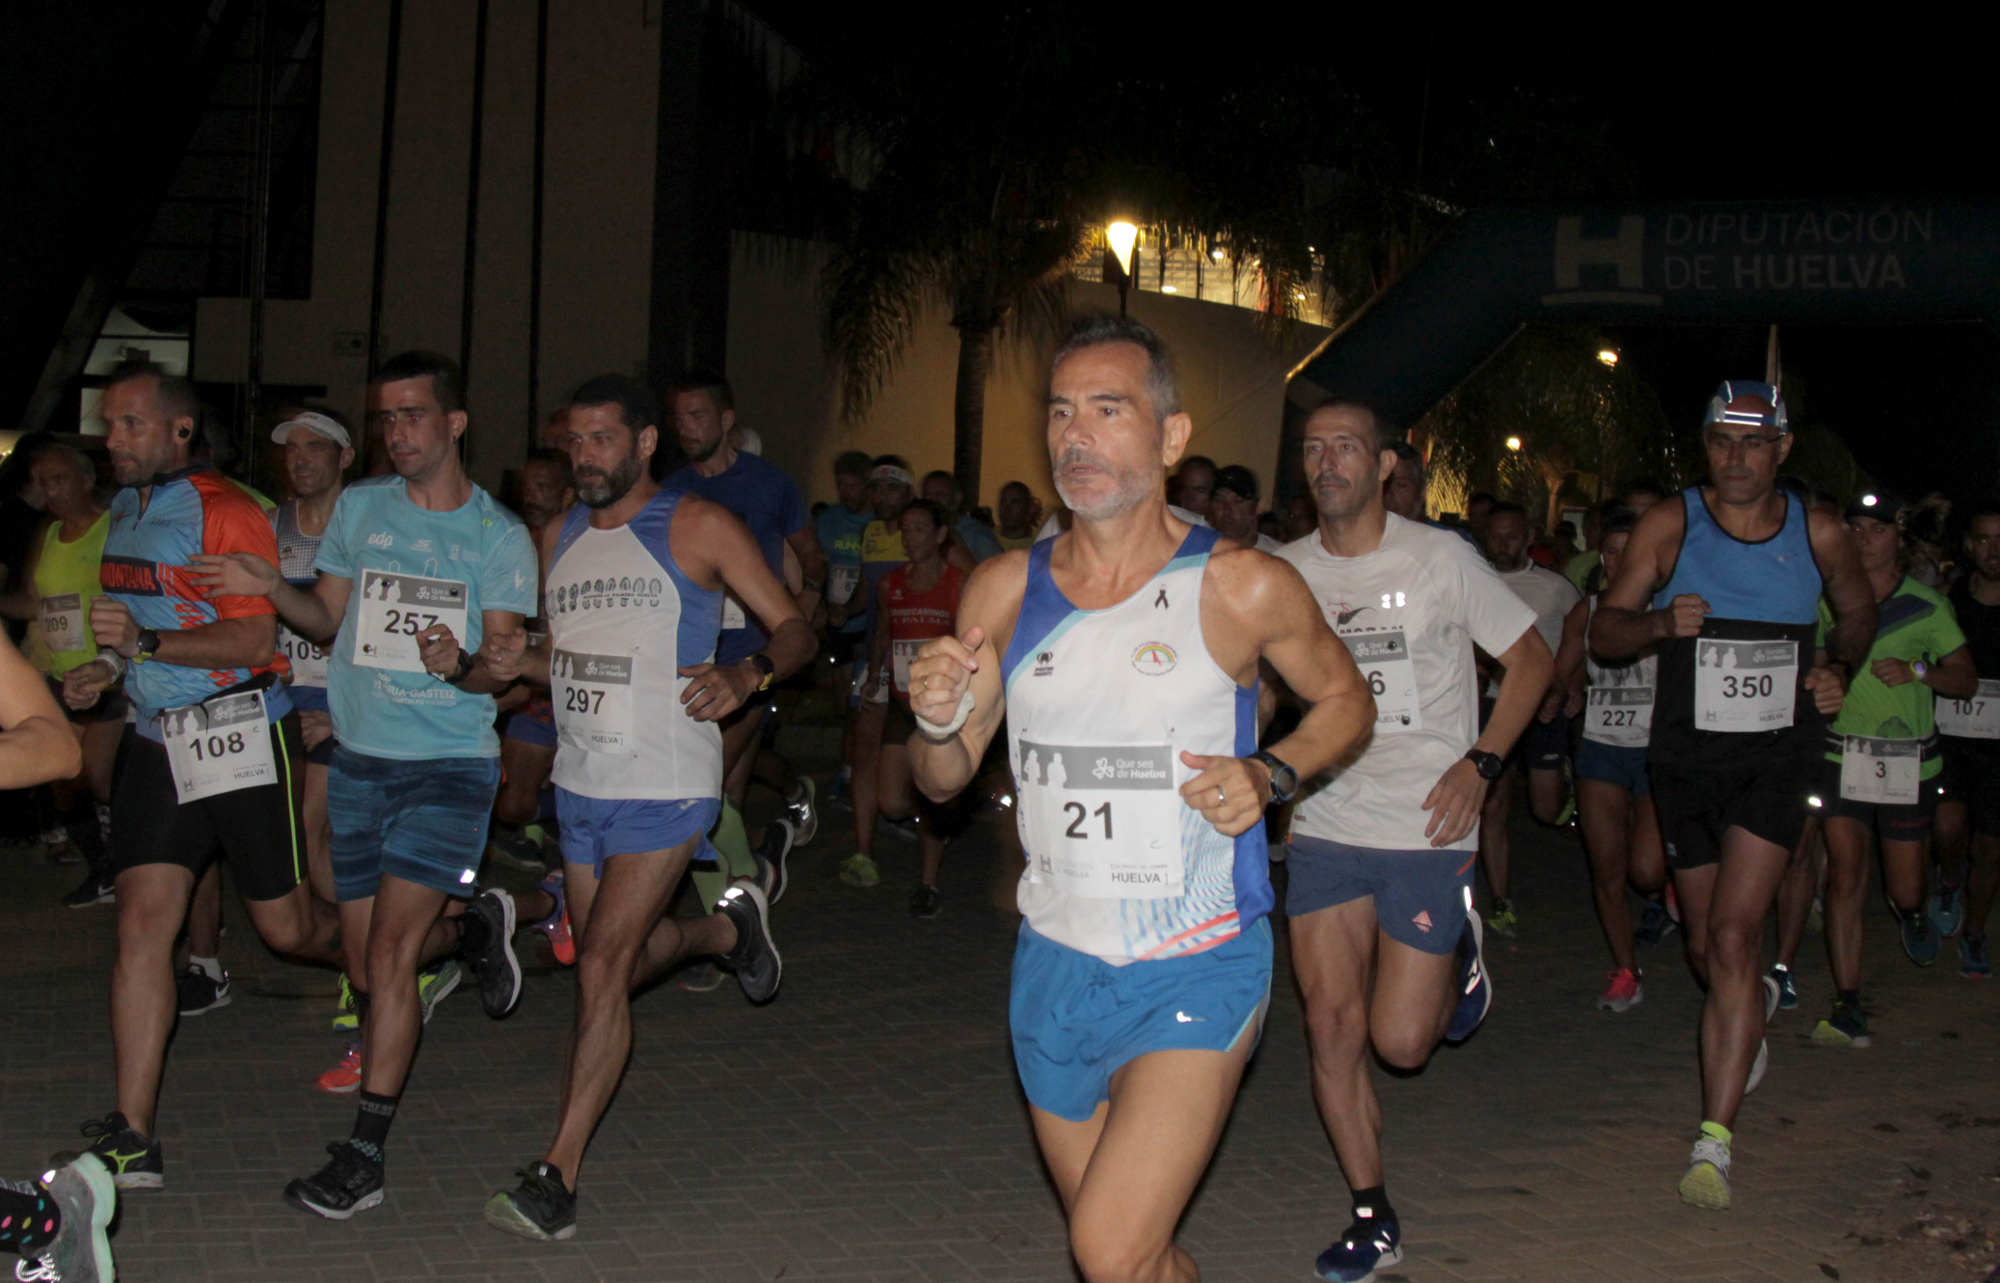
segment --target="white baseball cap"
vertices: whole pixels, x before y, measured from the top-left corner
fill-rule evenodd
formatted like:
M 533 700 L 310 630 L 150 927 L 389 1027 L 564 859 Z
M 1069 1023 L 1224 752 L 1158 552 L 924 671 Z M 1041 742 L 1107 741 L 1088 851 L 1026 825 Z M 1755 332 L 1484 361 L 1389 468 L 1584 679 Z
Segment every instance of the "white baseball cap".
M 303 428 L 337 444 L 343 448 L 352 448 L 352 441 L 349 432 L 342 424 L 327 415 L 312 411 L 307 411 L 281 423 L 273 430 L 271 438 L 274 442 L 282 445 L 287 443 L 294 430 Z

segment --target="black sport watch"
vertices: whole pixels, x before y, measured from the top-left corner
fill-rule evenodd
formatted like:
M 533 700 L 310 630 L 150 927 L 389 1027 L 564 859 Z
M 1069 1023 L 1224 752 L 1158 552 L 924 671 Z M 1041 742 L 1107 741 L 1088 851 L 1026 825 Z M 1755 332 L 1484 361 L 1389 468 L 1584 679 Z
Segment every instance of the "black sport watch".
M 1297 795 L 1299 784 L 1298 777 L 1294 768 L 1267 751 L 1259 750 L 1251 755 L 1251 759 L 1265 764 L 1271 773 L 1270 784 L 1273 803 L 1288 803 Z
M 1505 769 L 1505 760 L 1499 755 L 1472 748 L 1464 756 L 1464 760 L 1472 762 L 1481 778 L 1490 782 L 1498 779 Z
M 762 677 L 756 689 L 757 693 L 763 691 L 771 685 L 775 671 L 775 664 L 768 654 L 758 651 L 749 656 L 749 661 Z
M 133 658 L 135 662 L 144 662 L 151 660 L 161 644 L 159 634 L 156 630 L 148 628 L 139 630 L 135 639 L 137 649 Z

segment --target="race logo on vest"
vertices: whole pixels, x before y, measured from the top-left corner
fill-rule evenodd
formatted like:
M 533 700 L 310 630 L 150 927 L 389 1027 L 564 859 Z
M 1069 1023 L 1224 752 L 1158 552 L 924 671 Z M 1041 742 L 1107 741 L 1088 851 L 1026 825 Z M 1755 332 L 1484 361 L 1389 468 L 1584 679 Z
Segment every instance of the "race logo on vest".
M 1177 656 L 1173 649 L 1163 642 L 1145 642 L 1136 648 L 1131 659 L 1134 670 L 1146 676 L 1161 676 L 1173 671 L 1177 663 Z

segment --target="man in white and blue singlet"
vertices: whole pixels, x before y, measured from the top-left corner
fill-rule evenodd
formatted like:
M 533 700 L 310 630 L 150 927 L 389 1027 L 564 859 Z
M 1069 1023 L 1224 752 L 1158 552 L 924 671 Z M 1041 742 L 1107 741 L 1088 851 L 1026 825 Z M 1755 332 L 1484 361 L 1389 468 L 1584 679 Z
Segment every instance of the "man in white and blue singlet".
M 630 990 L 691 956 L 720 955 L 733 966 L 746 995 L 759 1003 L 775 995 L 781 961 L 769 937 L 766 895 L 753 881 L 730 885 L 708 917 L 666 917 L 669 901 L 720 812 L 723 783 L 723 718 L 812 659 L 816 638 L 747 527 L 721 504 L 652 481 L 648 463 L 658 445 L 660 404 L 643 382 L 607 374 L 588 381 L 575 394 L 567 420 L 578 505 L 543 529 L 547 641 L 525 651 L 514 637 L 488 648 L 497 672 L 549 687 L 558 739 L 553 770 L 572 930 L 579 943 L 576 1033 L 565 1071 L 558 1133 L 543 1160 L 529 1164 L 518 1189 L 493 1194 L 485 1218 L 499 1229 L 546 1242 L 575 1233 L 575 1185 L 584 1150 L 608 1106 L 631 1052 Z M 768 641 L 735 664 L 716 663 L 725 588 L 768 629 Z
M 1195 1261 L 1172 1241 L 1175 1227 L 1218 1142 L 1269 1000 L 1272 902 L 1261 813 L 1356 744 L 1375 716 L 1366 686 L 1296 573 L 1279 561 L 1169 514 L 1164 480 L 1192 434 L 1168 350 L 1140 323 L 1095 316 L 1082 322 L 1052 362 L 1047 442 L 1057 487 L 1074 518 L 1069 531 L 981 564 L 962 597 L 958 636 L 928 642 L 911 669 L 913 777 L 938 802 L 965 788 L 1005 718 L 1020 804 L 1017 813 L 1027 864 L 1017 895 L 1024 918 L 1014 962 L 1010 1021 L 1016 1058 L 1043 1156 L 1069 1216 L 1071 1249 L 1086 1279 L 1197 1280 Z M 1268 663 L 1311 707 L 1292 736 L 1258 753 L 1256 715 L 1260 663 Z

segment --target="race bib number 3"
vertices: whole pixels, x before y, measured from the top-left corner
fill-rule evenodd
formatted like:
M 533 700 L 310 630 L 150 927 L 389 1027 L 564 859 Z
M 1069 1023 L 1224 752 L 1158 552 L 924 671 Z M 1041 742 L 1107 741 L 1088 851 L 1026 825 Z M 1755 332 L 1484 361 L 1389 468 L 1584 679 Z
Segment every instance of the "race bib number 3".
M 252 691 L 212 698 L 206 703 L 166 710 L 160 715 L 163 740 L 179 803 L 186 803 L 229 792 L 276 782 L 275 760 L 263 692 Z
M 463 581 L 436 579 L 390 571 L 363 570 L 360 586 L 361 597 L 352 660 L 357 666 L 417 673 L 424 672 L 417 635 L 438 623 L 448 626 L 462 647 L 472 649 L 467 629 L 468 608 L 467 587 Z
M 1696 644 L 1695 724 L 1698 729 L 1728 733 L 1766 732 L 1793 726 L 1800 649 L 1796 640 L 1734 640 L 1698 638 Z
M 1920 741 L 1849 736 L 1844 738 L 1840 783 L 1842 799 L 1885 805 L 1912 805 L 1918 802 L 1920 789 Z
M 1964 738 L 1993 740 L 2000 739 L 2000 680 L 1979 680 L 1975 695 L 1970 699 L 1956 700 L 1940 695 L 1935 700 L 1935 717 L 1937 729 L 1941 734 Z
M 84 625 L 85 613 L 81 594 L 62 594 L 43 597 L 41 601 L 41 619 L 45 644 L 52 652 L 65 652 L 85 649 L 89 642 Z
M 1377 713 L 1376 734 L 1421 731 L 1422 723 L 1413 663 L 1402 630 L 1353 634 L 1342 638 L 1374 697 Z
M 631 657 L 586 654 L 557 649 L 551 658 L 551 695 L 560 743 L 591 752 L 624 754 L 633 751 L 631 740 L 633 710 L 632 687 L 635 660 Z
M 1175 784 L 1174 753 L 1170 745 L 1106 746 L 1048 745 L 1022 740 L 1018 744 L 1017 780 L 1030 878 L 1085 897 L 1105 899 L 1159 899 L 1182 895 L 1183 869 L 1180 830 L 1185 805 Z

